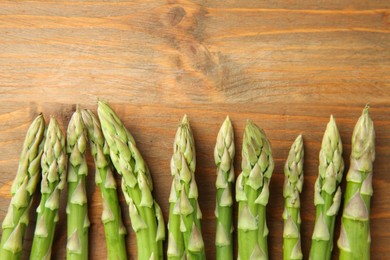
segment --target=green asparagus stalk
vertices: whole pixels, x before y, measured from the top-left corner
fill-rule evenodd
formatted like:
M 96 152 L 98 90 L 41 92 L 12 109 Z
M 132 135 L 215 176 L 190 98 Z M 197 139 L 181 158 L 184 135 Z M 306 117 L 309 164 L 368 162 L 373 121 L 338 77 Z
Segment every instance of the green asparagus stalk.
M 67 259 L 88 259 L 88 232 L 90 224 L 88 216 L 86 189 L 86 177 L 88 173 L 88 169 L 85 155 L 86 151 L 86 145 L 87 139 L 85 126 L 82 120 L 81 113 L 78 108 L 74 113 L 69 123 L 67 131 L 67 152 L 69 156 L 68 176 L 67 180 L 68 184 L 67 226 L 68 231 L 67 252 Z
M 301 247 L 301 242 L 300 227 L 301 223 L 300 210 L 300 192 L 301 194 L 304 179 L 303 172 L 303 168 L 304 152 L 302 135 L 299 135 L 296 139 L 291 147 L 284 169 L 285 177 L 283 192 L 283 195 L 285 199 L 285 206 L 283 214 L 284 225 L 283 240 L 283 254 L 285 260 L 302 259 L 303 257 Z
M 11 187 L 11 191 L 12 197 L 7 214 L 2 224 L 2 235 L 0 247 L 0 259 L 5 259 L 9 260 L 16 259 L 20 259 L 22 250 L 24 234 L 29 221 L 29 211 L 31 204 L 33 195 L 40 178 L 40 163 L 43 150 L 45 124 L 43 116 L 39 115 L 31 124 L 27 132 L 22 151 L 16 176 Z
M 90 149 L 95 162 L 96 167 L 95 182 L 99 187 L 101 192 L 103 209 L 102 216 L 102 221 L 104 226 L 108 255 L 108 259 L 114 259 L 118 260 L 123 259 L 127 259 L 127 254 L 125 240 L 126 229 L 122 221 L 121 212 L 117 192 L 117 186 L 113 174 L 113 167 L 109 155 L 108 145 L 104 139 L 99 120 L 90 110 L 82 110 L 82 118 L 88 132 L 88 138 L 90 142 Z
M 239 204 L 238 215 L 238 255 L 239 259 L 268 259 L 268 247 L 267 242 L 268 230 L 266 222 L 266 208 L 269 198 L 269 185 L 274 167 L 271 146 L 264 132 L 260 128 L 250 121 L 248 121 L 245 130 L 243 139 L 242 162 L 242 171 L 238 177 L 236 183 L 236 199 Z
M 235 154 L 234 135 L 233 128 L 229 117 L 227 117 L 220 129 L 217 138 L 217 142 L 214 151 L 214 158 L 217 169 L 217 173 L 216 186 L 217 190 L 216 207 L 215 213 L 216 217 L 216 236 L 215 240 L 216 250 L 216 260 L 229 260 L 233 259 L 233 241 L 232 237 L 233 229 L 232 215 L 233 211 L 233 202 L 232 193 L 235 176 L 233 163 Z
M 333 116 L 331 116 L 322 140 L 322 144 L 319 156 L 319 174 L 314 187 L 315 192 L 314 197 L 314 202 L 316 209 L 316 219 L 312 237 L 312 241 L 310 253 L 310 260 L 324 260 L 331 259 L 331 255 L 333 248 L 333 238 L 336 216 L 340 207 L 341 197 L 341 190 L 339 186 L 340 182 L 341 182 L 344 169 L 344 164 L 342 156 L 342 144 L 337 126 Z
M 196 166 L 196 161 L 195 146 L 192 131 L 186 114 L 179 125 L 174 142 L 174 152 L 171 161 L 171 172 L 173 179 L 169 200 L 170 204 L 169 225 L 168 223 L 169 234 L 168 249 L 167 253 L 168 259 L 205 259 L 204 243 L 202 237 L 200 220 L 202 215 L 198 202 L 198 190 L 194 175 Z
M 37 210 L 37 220 L 30 257 L 30 259 L 51 259 L 51 249 L 54 237 L 56 223 L 57 223 L 59 219 L 58 212 L 60 200 L 60 194 L 64 187 L 66 180 L 66 175 L 67 159 L 65 143 L 65 137 L 56 119 L 55 118 L 51 118 L 46 134 L 41 161 L 42 172 L 41 191 L 41 200 Z
M 153 198 L 152 193 L 153 188 L 152 179 L 149 170 L 140 153 L 131 134 L 125 127 L 113 110 L 105 102 L 99 101 L 98 108 L 98 115 L 102 126 L 103 134 L 109 147 L 110 155 L 112 161 L 119 174 L 122 175 L 122 190 L 128 205 L 133 230 L 135 231 L 137 239 L 138 259 L 163 259 L 163 253 L 162 242 L 165 237 L 165 226 L 161 209 L 157 203 Z
M 370 229 L 370 201 L 373 194 L 372 182 L 373 170 L 373 162 L 375 158 L 375 135 L 373 122 L 369 115 L 369 107 L 366 106 L 354 129 L 352 140 L 352 149 L 350 159 L 350 167 L 347 176 L 347 184 L 344 201 L 344 205 L 340 235 L 338 242 L 338 246 L 340 250 L 340 260 L 347 260 L 360 259 L 365 260 L 370 259 L 370 246 L 371 242 Z

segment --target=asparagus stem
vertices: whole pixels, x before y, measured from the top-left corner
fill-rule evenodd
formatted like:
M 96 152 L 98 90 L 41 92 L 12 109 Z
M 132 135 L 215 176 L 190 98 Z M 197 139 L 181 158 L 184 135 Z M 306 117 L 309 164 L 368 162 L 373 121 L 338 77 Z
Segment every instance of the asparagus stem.
M 301 223 L 300 212 L 300 192 L 301 194 L 304 179 L 303 174 L 303 161 L 304 157 L 303 140 L 300 134 L 296 139 L 291 147 L 284 169 L 285 177 L 283 193 L 285 200 L 285 207 L 283 215 L 284 224 L 283 241 L 283 254 L 285 260 L 299 259 L 303 258 L 301 247 L 301 242 L 300 227 Z
M 46 134 L 41 161 L 42 172 L 41 191 L 41 200 L 37 210 L 37 223 L 35 230 L 31 252 L 30 259 L 51 259 L 51 249 L 54 237 L 56 223 L 57 223 L 59 219 L 58 212 L 60 200 L 60 194 L 64 187 L 66 180 L 66 176 L 67 158 L 65 144 L 65 137 L 56 119 L 55 118 L 51 118 Z
M 229 117 L 227 117 L 220 129 L 217 138 L 217 142 L 214 151 L 214 158 L 217 169 L 217 177 L 216 181 L 217 195 L 216 201 L 217 201 L 215 213 L 216 217 L 216 238 L 215 242 L 216 248 L 216 259 L 225 260 L 233 259 L 233 241 L 232 237 L 233 229 L 232 215 L 233 207 L 232 191 L 235 177 L 233 164 L 235 152 L 233 128 Z
M 316 218 L 315 225 L 312 237 L 312 241 L 310 253 L 310 260 L 326 260 L 331 258 L 331 255 L 333 247 L 333 238 L 336 216 L 340 207 L 341 195 L 341 190 L 339 186 L 340 182 L 341 182 L 344 169 L 344 163 L 342 157 L 342 144 L 336 123 L 332 115 L 331 116 L 322 140 L 322 145 L 319 157 L 319 174 L 315 186 L 315 192 L 314 203 L 316 207 Z
M 113 174 L 113 167 L 109 155 L 108 145 L 104 139 L 99 120 L 90 110 L 82 110 L 82 118 L 88 132 L 91 152 L 95 162 L 96 170 L 95 180 L 100 189 L 102 198 L 103 209 L 102 216 L 102 221 L 104 226 L 108 259 L 114 259 L 118 260 L 123 259 L 127 259 L 127 254 L 125 240 L 126 229 L 122 221 L 121 212 L 118 199 L 115 180 Z
M 338 246 L 340 250 L 340 260 L 362 259 L 363 260 L 370 259 L 370 246 L 371 242 L 370 229 L 370 201 L 373 194 L 372 181 L 373 171 L 372 169 L 375 158 L 375 134 L 373 122 L 369 115 L 369 107 L 366 106 L 354 129 L 352 140 L 352 149 L 350 159 L 350 167 L 347 176 L 347 183 L 340 235 L 338 242 Z
M 236 199 L 239 204 L 238 227 L 238 255 L 239 259 L 268 259 L 268 247 L 267 243 L 268 229 L 266 223 L 266 207 L 269 197 L 269 185 L 274 167 L 271 146 L 265 134 L 260 128 L 250 121 L 248 121 L 244 132 L 242 156 L 242 172 L 238 177 L 236 183 Z
M 11 190 L 12 197 L 7 214 L 2 224 L 2 234 L 0 248 L 0 259 L 5 259 L 9 260 L 16 259 L 20 259 L 22 250 L 24 233 L 29 221 L 29 211 L 32 201 L 32 197 L 35 192 L 37 184 L 40 179 L 40 162 L 43 150 L 45 124 L 43 116 L 39 115 L 31 124 L 27 132 L 20 159 L 17 173 L 12 185 Z
M 68 231 L 67 252 L 67 259 L 88 259 L 88 231 L 90 224 L 88 217 L 87 202 L 86 190 L 85 183 L 88 170 L 85 154 L 86 150 L 86 144 L 87 140 L 85 127 L 81 117 L 81 113 L 78 108 L 70 120 L 67 131 L 67 152 L 69 156 L 68 176 L 67 180 L 68 184 L 67 226 Z
M 138 253 L 138 259 L 162 259 L 163 255 L 162 242 L 165 238 L 165 226 L 161 210 L 157 203 L 152 196 L 153 185 L 151 176 L 148 168 L 135 144 L 133 137 L 107 103 L 99 101 L 98 108 L 98 114 L 102 127 L 103 133 L 109 147 L 111 160 L 119 174 L 122 175 L 122 190 L 129 208 L 129 211 L 133 229 L 136 233 Z
M 202 216 L 198 201 L 198 191 L 195 179 L 196 157 L 194 141 L 192 131 L 186 114 L 180 124 L 177 131 L 174 143 L 174 152 L 171 161 L 171 173 L 173 177 L 171 192 L 169 199 L 170 203 L 170 212 L 168 228 L 169 232 L 168 251 L 167 253 L 168 259 L 205 259 L 204 243 L 201 232 L 201 225 L 200 220 Z

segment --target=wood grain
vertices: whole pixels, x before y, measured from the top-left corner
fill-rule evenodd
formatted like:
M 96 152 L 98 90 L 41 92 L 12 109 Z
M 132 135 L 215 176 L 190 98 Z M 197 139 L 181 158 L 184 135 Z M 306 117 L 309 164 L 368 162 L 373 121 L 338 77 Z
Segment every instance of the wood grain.
M 215 259 L 214 243 L 215 169 L 213 158 L 213 149 L 218 129 L 227 114 L 231 117 L 235 129 L 237 153 L 235 160 L 236 176 L 240 170 L 242 133 L 247 119 L 251 119 L 265 130 L 272 144 L 276 164 L 271 183 L 271 194 L 267 215 L 270 232 L 269 241 L 271 259 L 282 259 L 282 200 L 283 166 L 290 145 L 299 133 L 303 133 L 305 145 L 305 181 L 302 199 L 302 243 L 305 256 L 308 255 L 314 218 L 313 187 L 317 174 L 318 156 L 322 135 L 330 114 L 335 115 L 344 145 L 344 159 L 348 167 L 352 131 L 364 105 L 369 102 L 376 129 L 377 157 L 374 166 L 374 195 L 372 203 L 372 259 L 381 259 L 390 253 L 390 205 L 390 177 L 388 173 L 390 153 L 390 2 L 381 0 L 327 1 L 232 1 L 169 0 L 165 1 L 79 1 L 75 0 L 43 1 L 0 1 L 0 221 L 4 218 L 10 198 L 10 185 L 15 175 L 24 135 L 32 119 L 40 112 L 58 118 L 65 129 L 76 104 L 95 110 L 97 98 L 108 100 L 133 134 L 153 176 L 156 200 L 161 204 L 166 221 L 168 217 L 168 198 L 171 179 L 169 168 L 173 140 L 178 123 L 184 113 L 189 116 L 195 136 L 198 160 L 197 175 L 203 219 L 202 224 L 208 259 Z M 89 156 L 88 198 L 91 222 L 90 237 L 90 259 L 106 259 L 106 253 L 103 228 L 100 220 L 101 208 L 100 194 L 93 181 L 93 164 Z M 63 194 L 61 213 L 53 249 L 53 259 L 63 259 L 65 255 L 66 233 L 65 194 Z M 126 204 L 121 194 L 121 206 L 129 234 L 127 241 L 130 259 L 136 259 L 135 235 L 131 230 Z M 28 258 L 36 216 L 31 212 L 31 224 L 26 235 L 24 258 Z M 339 255 L 335 246 L 334 259 Z

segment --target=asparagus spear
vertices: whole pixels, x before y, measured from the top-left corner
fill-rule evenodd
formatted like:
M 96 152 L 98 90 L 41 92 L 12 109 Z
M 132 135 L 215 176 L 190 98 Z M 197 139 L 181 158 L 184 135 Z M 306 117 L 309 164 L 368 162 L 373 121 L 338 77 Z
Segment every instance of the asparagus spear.
M 126 229 L 122 221 L 121 212 L 118 199 L 115 180 L 113 174 L 113 167 L 109 156 L 108 145 L 104 139 L 99 120 L 90 110 L 82 110 L 82 118 L 88 132 L 91 152 L 95 162 L 96 167 L 95 182 L 99 187 L 101 192 L 103 209 L 102 216 L 102 221 L 104 225 L 108 256 L 108 259 L 114 259 L 118 260 L 123 259 L 127 259 L 127 254 L 125 240 Z
M 337 215 L 340 205 L 341 199 L 341 190 L 339 186 L 342 179 L 344 164 L 342 157 L 342 144 L 336 123 L 332 115 L 331 117 L 323 137 L 321 149 L 319 156 L 319 174 L 315 184 L 314 203 L 316 207 L 316 218 L 315 225 L 312 237 L 312 241 L 310 253 L 310 259 L 313 260 L 317 259 L 322 260 L 330 259 L 333 247 L 333 238 L 336 215 Z
M 68 176 L 67 180 L 68 184 L 67 226 L 68 231 L 67 252 L 67 259 L 88 259 L 88 230 L 90 225 L 87 208 L 87 200 L 85 184 L 88 169 L 85 155 L 86 149 L 86 144 L 87 140 L 85 127 L 81 117 L 81 113 L 78 108 L 72 116 L 67 129 L 67 152 L 69 156 Z
M 168 226 L 169 232 L 168 250 L 167 254 L 169 259 L 205 259 L 204 243 L 202 238 L 200 221 L 202 214 L 197 200 L 198 196 L 198 191 L 194 173 L 195 173 L 196 163 L 195 145 L 191 128 L 186 114 L 179 125 L 174 142 L 174 152 L 171 161 L 171 172 L 173 179 L 170 197 L 169 196 L 170 206 L 169 222 Z
M 23 239 L 26 227 L 29 221 L 29 211 L 31 204 L 33 195 L 36 189 L 37 184 L 40 179 L 40 162 L 43 150 L 42 148 L 44 138 L 45 124 L 43 116 L 39 115 L 31 124 L 29 128 L 24 142 L 17 173 L 12 185 L 11 190 L 12 197 L 7 214 L 2 224 L 2 235 L 0 247 L 0 259 L 5 259 L 9 260 L 21 258 Z
M 369 107 L 366 106 L 354 129 L 352 140 L 352 150 L 350 158 L 350 167 L 347 176 L 347 183 L 340 235 L 338 242 L 338 246 L 340 249 L 340 260 L 363 259 L 361 260 L 370 259 L 370 245 L 371 243 L 369 218 L 370 214 L 370 201 L 373 194 L 372 181 L 373 172 L 372 169 L 375 156 L 375 135 L 373 122 L 369 115 Z
M 284 225 L 283 240 L 283 254 L 285 260 L 302 259 L 303 257 L 301 249 L 301 243 L 300 226 L 301 222 L 300 213 L 300 192 L 301 194 L 304 179 L 303 172 L 303 166 L 304 152 L 302 135 L 299 135 L 296 139 L 291 147 L 284 169 L 285 177 L 283 193 L 285 200 L 285 208 L 283 214 Z
M 238 255 L 239 259 L 268 259 L 268 247 L 267 243 L 268 229 L 266 223 L 266 207 L 269 197 L 269 183 L 274 167 L 271 146 L 264 132 L 260 128 L 250 121 L 248 121 L 245 130 L 243 139 L 242 162 L 242 172 L 238 177 L 236 183 L 236 199 L 239 204 L 238 223 Z
M 129 208 L 129 211 L 133 229 L 136 233 L 138 253 L 138 259 L 162 259 L 163 255 L 162 242 L 165 237 L 165 226 L 161 210 L 159 206 L 152 196 L 153 185 L 151 176 L 148 168 L 136 146 L 134 139 L 115 113 L 106 102 L 99 101 L 98 108 L 98 114 L 102 127 L 103 133 L 109 147 L 111 160 L 119 174 L 122 175 L 122 190 Z
M 217 201 L 215 214 L 216 216 L 216 237 L 215 241 L 216 247 L 216 259 L 225 260 L 233 259 L 233 243 L 232 238 L 233 226 L 232 217 L 233 205 L 232 192 L 235 176 L 233 162 L 235 151 L 233 128 L 229 117 L 227 117 L 220 129 L 217 138 L 217 142 L 214 151 L 214 158 L 217 169 L 217 177 L 216 181 L 217 195 L 216 201 Z
M 55 118 L 51 118 L 46 134 L 41 161 L 42 172 L 41 191 L 41 200 L 37 210 L 37 220 L 30 257 L 30 259 L 51 259 L 51 249 L 54 237 L 56 223 L 59 219 L 58 212 L 60 197 L 60 193 L 63 189 L 66 181 L 66 172 L 67 160 L 65 144 L 65 137 L 56 119 Z

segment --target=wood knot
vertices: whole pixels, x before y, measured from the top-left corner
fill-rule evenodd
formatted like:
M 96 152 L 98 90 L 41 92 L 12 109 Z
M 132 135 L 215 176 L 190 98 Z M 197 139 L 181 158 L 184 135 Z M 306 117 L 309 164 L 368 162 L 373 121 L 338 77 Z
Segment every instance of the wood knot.
M 183 7 L 177 6 L 170 9 L 167 14 L 167 19 L 171 26 L 175 26 L 180 23 L 186 14 L 186 12 Z

